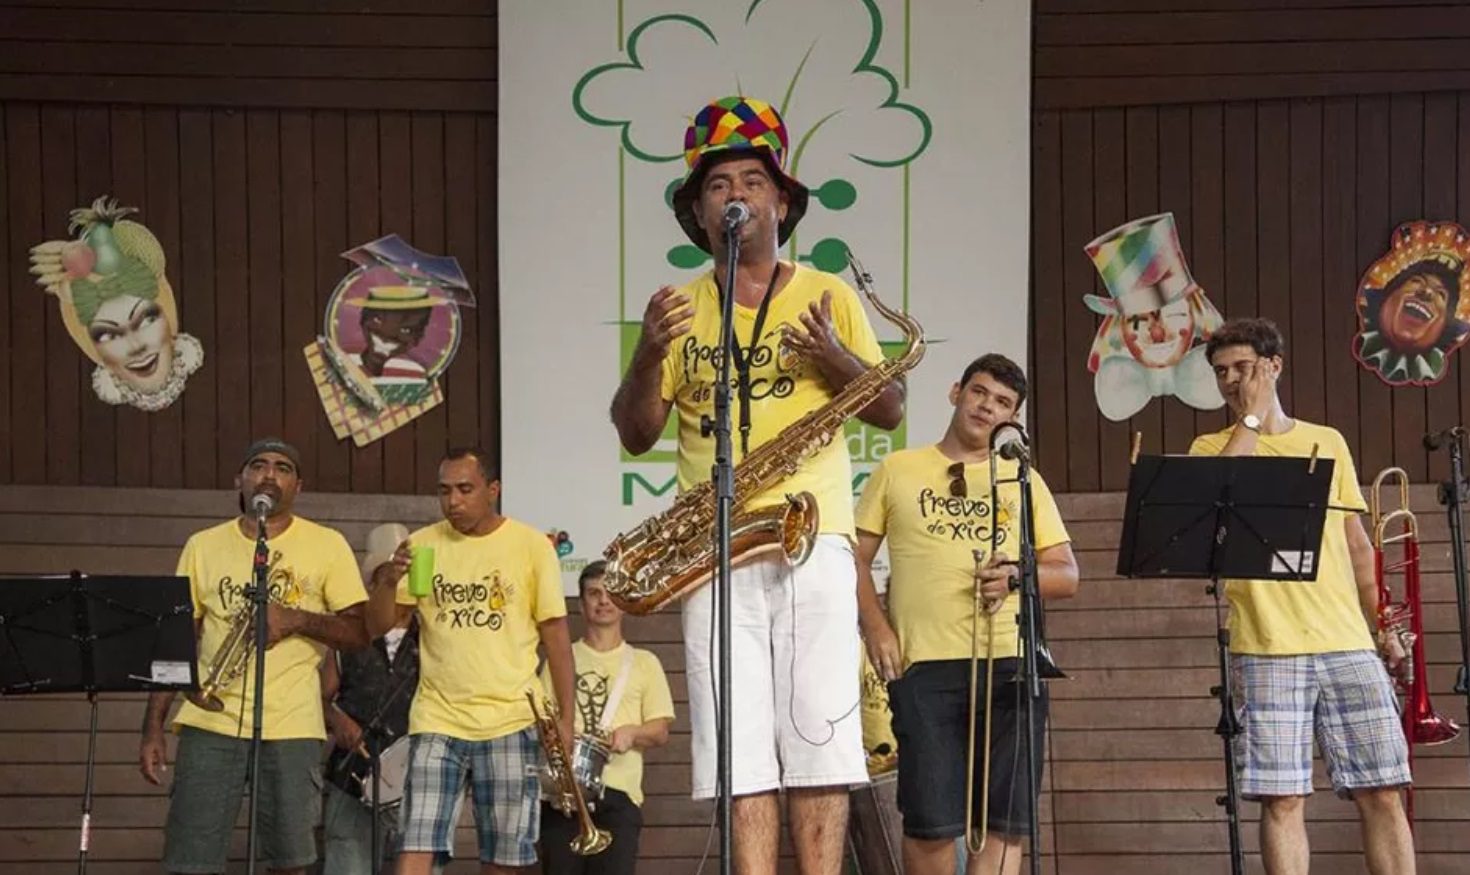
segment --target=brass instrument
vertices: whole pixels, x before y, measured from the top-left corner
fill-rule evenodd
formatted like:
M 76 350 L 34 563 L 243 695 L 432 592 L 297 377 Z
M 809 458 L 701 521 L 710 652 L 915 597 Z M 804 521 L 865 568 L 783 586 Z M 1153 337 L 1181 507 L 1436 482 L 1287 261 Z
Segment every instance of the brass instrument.
M 1411 769 L 1413 760 L 1413 744 L 1436 745 L 1450 742 L 1458 736 L 1460 728 L 1454 721 L 1435 712 L 1429 697 L 1423 630 L 1419 543 L 1416 517 L 1409 508 L 1409 477 L 1402 468 L 1390 467 L 1379 473 L 1372 483 L 1370 505 L 1377 591 L 1377 632 L 1380 637 L 1393 636 L 1399 638 L 1408 667 L 1394 683 L 1404 697 L 1402 716 L 1403 728 L 1409 747 Z M 1380 499 L 1381 486 L 1389 479 L 1397 479 L 1399 506 L 1385 513 Z M 1395 603 L 1386 578 L 1393 573 L 1403 577 L 1404 601 Z M 1413 820 L 1413 794 L 1411 785 L 1406 794 L 1407 815 L 1411 824 Z M 1396 560 L 1387 559 L 1388 549 L 1398 544 L 1400 551 Z
M 547 758 L 546 774 L 558 791 L 550 803 L 567 816 L 576 816 L 580 824 L 579 834 L 571 841 L 571 848 L 577 855 L 592 856 L 605 850 L 612 844 L 612 837 L 608 831 L 597 828 L 591 819 L 590 811 L 575 775 L 572 761 L 562 742 L 557 721 L 557 710 L 549 700 L 544 703 L 544 710 L 538 707 L 536 692 L 527 689 L 526 695 L 530 703 L 541 743 Z
M 233 683 L 243 674 L 254 651 L 254 641 L 253 606 L 247 604 L 233 615 L 226 637 L 210 659 L 207 670 L 198 690 L 186 694 L 187 700 L 204 710 L 217 713 L 225 708 L 218 692 Z
M 790 477 L 808 459 L 841 433 L 846 422 L 874 401 L 888 385 L 922 361 L 926 347 L 922 326 L 911 317 L 886 306 L 871 289 L 871 277 L 849 251 L 848 259 L 857 287 L 881 315 L 902 330 L 908 345 L 898 358 L 885 359 L 852 380 L 825 405 L 810 412 L 746 456 L 734 469 L 735 510 L 731 520 L 730 561 L 733 568 L 778 549 L 792 565 L 801 565 L 812 552 L 818 531 L 819 511 L 813 496 L 805 492 L 787 496 L 785 504 L 754 511 L 741 510 L 746 502 Z M 607 564 L 605 587 L 609 596 L 623 611 L 638 615 L 649 614 L 707 582 L 714 574 L 715 495 L 711 482 L 705 482 L 681 494 L 670 508 L 616 538 L 604 551 Z
M 986 662 L 985 737 L 982 758 L 981 821 L 976 838 L 976 829 L 973 825 L 975 737 L 980 626 L 982 610 L 982 600 L 977 576 L 975 582 L 972 621 L 972 652 L 970 667 L 966 769 L 966 795 L 964 819 L 966 848 L 971 855 L 980 855 L 988 840 L 988 807 L 990 776 L 994 663 L 994 614 L 987 605 L 983 607 L 987 640 Z M 973 553 L 977 574 L 983 566 L 983 552 L 976 549 Z

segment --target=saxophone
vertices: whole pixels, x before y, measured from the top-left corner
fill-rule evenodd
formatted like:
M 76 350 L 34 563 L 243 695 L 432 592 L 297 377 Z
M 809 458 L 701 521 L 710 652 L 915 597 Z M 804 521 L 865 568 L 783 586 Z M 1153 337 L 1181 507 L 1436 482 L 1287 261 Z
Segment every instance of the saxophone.
M 792 476 L 804 461 L 829 444 L 849 420 L 876 399 L 888 385 L 921 362 L 927 345 L 918 321 L 885 305 L 871 289 L 871 278 L 849 250 L 847 258 L 857 286 L 877 311 L 902 331 L 908 346 L 899 357 L 883 360 L 851 381 L 824 406 L 814 409 L 746 456 L 734 469 L 734 511 L 731 518 L 730 561 L 733 568 L 778 549 L 792 565 L 801 565 L 810 555 L 818 534 L 819 512 L 814 496 L 806 492 L 786 496 L 784 504 L 753 511 L 740 510 L 745 502 Z M 715 498 L 712 484 L 707 481 L 679 495 L 673 506 L 616 538 L 604 551 L 607 567 L 605 585 L 608 595 L 623 611 L 637 615 L 648 614 L 691 592 L 714 576 L 714 546 Z

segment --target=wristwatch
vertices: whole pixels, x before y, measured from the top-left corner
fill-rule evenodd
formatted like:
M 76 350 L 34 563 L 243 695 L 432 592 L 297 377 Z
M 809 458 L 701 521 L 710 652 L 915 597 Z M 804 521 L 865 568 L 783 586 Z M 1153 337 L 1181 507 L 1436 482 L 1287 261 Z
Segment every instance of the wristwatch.
M 1262 424 L 1260 418 L 1253 414 L 1247 414 L 1239 421 L 1244 427 L 1259 434 Z

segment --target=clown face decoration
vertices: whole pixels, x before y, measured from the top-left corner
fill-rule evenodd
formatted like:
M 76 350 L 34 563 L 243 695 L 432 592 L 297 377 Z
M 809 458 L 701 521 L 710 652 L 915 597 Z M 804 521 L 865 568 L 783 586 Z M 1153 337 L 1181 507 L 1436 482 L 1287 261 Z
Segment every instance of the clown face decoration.
M 1083 296 L 1088 308 L 1105 317 L 1096 335 L 1088 365 L 1095 376 L 1094 387 L 1099 409 L 1110 420 L 1123 421 L 1140 411 L 1153 397 L 1171 395 L 1198 409 L 1216 409 L 1224 404 L 1204 354 L 1204 343 L 1223 320 L 1190 275 L 1181 250 L 1171 213 L 1136 219 L 1104 234 L 1084 247 L 1111 295 L 1107 298 L 1094 295 Z
M 1159 309 L 1121 318 L 1120 330 L 1125 348 L 1136 361 L 1149 368 L 1171 368 L 1180 363 L 1189 350 L 1196 336 L 1195 321 L 1188 300 L 1178 299 Z
M 1464 284 L 1470 281 L 1464 269 L 1470 250 L 1466 231 L 1455 223 L 1418 221 L 1400 226 L 1393 234 L 1391 250 L 1371 265 L 1359 283 L 1356 302 L 1360 330 L 1353 343 L 1355 359 L 1389 385 L 1427 385 L 1439 382 L 1447 372 L 1449 356 L 1464 343 L 1470 330 L 1470 307 Z

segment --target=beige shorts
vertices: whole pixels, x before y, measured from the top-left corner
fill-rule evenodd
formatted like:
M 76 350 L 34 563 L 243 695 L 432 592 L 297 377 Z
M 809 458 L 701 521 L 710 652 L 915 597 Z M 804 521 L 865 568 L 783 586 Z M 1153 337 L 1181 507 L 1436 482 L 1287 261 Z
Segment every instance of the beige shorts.
M 732 794 L 739 796 L 792 787 L 854 786 L 868 783 L 861 731 L 859 678 L 861 645 L 858 632 L 855 563 L 850 541 L 839 535 L 821 535 L 808 562 L 794 569 L 779 557 L 764 558 L 735 569 L 732 578 Z M 715 587 L 706 584 L 690 596 L 682 607 L 692 735 L 693 795 L 697 800 L 716 796 L 716 675 L 710 631 Z

